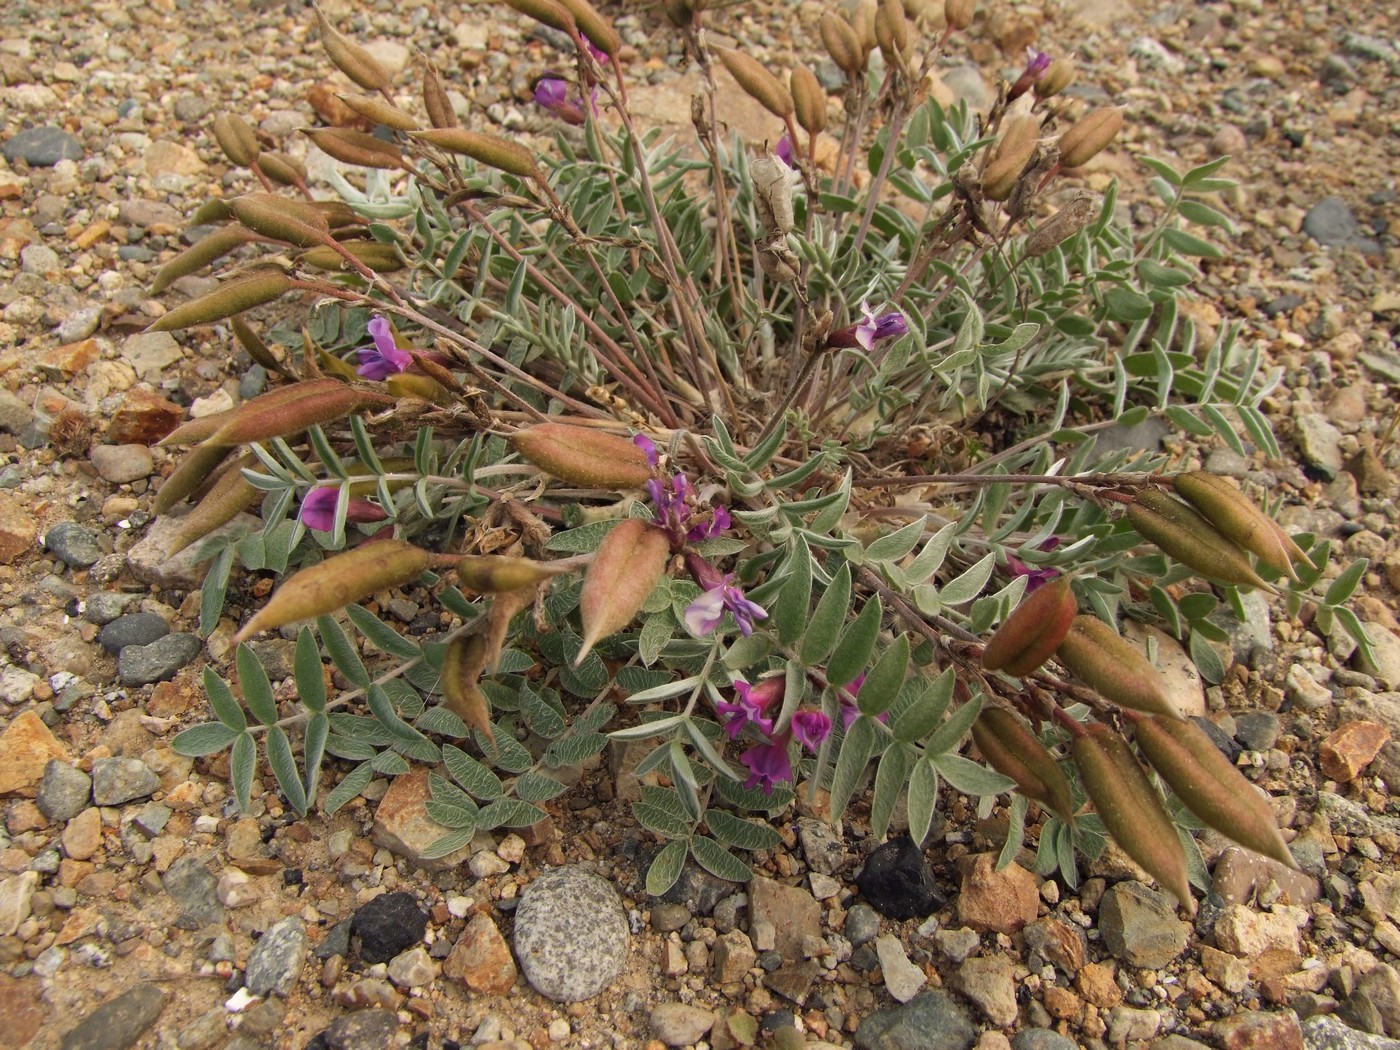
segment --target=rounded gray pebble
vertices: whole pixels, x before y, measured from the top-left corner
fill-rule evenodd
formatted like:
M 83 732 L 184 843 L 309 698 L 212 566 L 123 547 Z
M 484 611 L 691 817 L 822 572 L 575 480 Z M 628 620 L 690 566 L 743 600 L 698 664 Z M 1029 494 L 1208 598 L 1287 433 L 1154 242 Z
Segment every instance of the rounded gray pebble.
M 614 887 L 602 878 L 579 867 L 567 866 L 546 871 L 525 890 L 515 915 L 514 948 L 520 966 L 531 986 L 544 996 L 559 1002 L 581 1001 L 599 994 L 622 970 L 628 949 L 629 929 L 622 903 Z
M 118 660 L 119 677 L 123 685 L 144 685 L 166 680 L 172 677 L 199 654 L 203 644 L 196 635 L 187 633 L 167 634 L 147 645 L 129 645 L 121 650 Z
M 113 806 L 150 795 L 161 786 L 159 778 L 142 760 L 127 757 L 97 758 L 93 763 L 93 798 L 98 806 Z
M 135 595 L 111 591 L 99 591 L 87 596 L 84 605 L 84 617 L 88 622 L 100 625 L 107 625 L 122 615 L 134 599 Z
M 853 947 L 858 947 L 871 941 L 878 935 L 881 921 L 879 914 L 867 904 L 858 903 L 849 910 L 843 931 L 844 936 L 849 940 Z
M 138 612 L 120 616 L 109 623 L 99 632 L 97 640 L 109 653 L 117 654 L 129 646 L 147 646 L 171 633 L 164 619 L 155 613 Z
M 1050 1029 L 1038 1028 L 1030 1028 L 1018 1032 L 1011 1040 L 1012 1050 L 1076 1050 L 1076 1044 L 1071 1040 Z
M 256 944 L 249 956 L 245 982 L 249 991 L 255 995 L 264 996 L 271 993 L 284 997 L 292 990 L 306 960 L 308 943 L 305 923 L 298 917 L 294 916 L 282 920 L 270 928 Z
M 44 125 L 23 130 L 11 137 L 0 147 L 0 151 L 11 164 L 20 159 L 33 167 L 52 167 L 63 159 L 80 160 L 84 152 L 79 140 L 61 128 L 51 125 Z
M 75 522 L 61 522 L 50 528 L 44 538 L 44 546 L 66 564 L 76 568 L 85 568 L 95 563 L 102 555 L 95 532 Z
M 91 797 L 92 783 L 91 778 L 81 770 L 58 759 L 49 759 L 45 766 L 42 779 L 35 800 L 38 809 L 49 820 L 59 822 L 68 820 L 76 816 L 88 806 Z

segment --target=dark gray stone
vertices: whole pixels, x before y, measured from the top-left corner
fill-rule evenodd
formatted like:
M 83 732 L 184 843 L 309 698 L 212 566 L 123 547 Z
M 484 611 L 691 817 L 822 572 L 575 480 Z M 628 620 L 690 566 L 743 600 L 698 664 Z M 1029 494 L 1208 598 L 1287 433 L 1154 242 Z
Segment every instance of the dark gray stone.
M 412 895 L 404 891 L 380 895 L 358 909 L 353 918 L 352 930 L 359 940 L 359 956 L 366 964 L 386 963 L 403 951 L 421 942 L 428 923 L 428 915 L 420 909 Z
M 1278 716 L 1272 712 L 1264 711 L 1241 712 L 1235 716 L 1236 728 L 1235 736 L 1246 749 L 1253 751 L 1267 751 L 1275 746 L 1279 736 L 1280 728 Z
M 92 792 L 92 779 L 81 770 L 58 759 L 50 758 L 45 766 L 43 775 L 35 800 L 37 807 L 49 820 L 57 822 L 66 821 L 76 816 L 88 806 Z
M 222 920 L 224 909 L 217 897 L 217 879 L 205 864 L 203 857 L 182 857 L 173 863 L 162 878 L 164 889 L 181 908 L 175 924 L 180 929 L 194 930 Z
M 1077 1045 L 1070 1039 L 1052 1030 L 1043 1028 L 1030 1028 L 1018 1032 L 1011 1040 L 1012 1050 L 1078 1050 Z
M 99 633 L 97 640 L 109 653 L 118 654 L 128 646 L 146 646 L 169 634 L 169 626 L 162 617 L 155 613 L 139 612 L 120 616 L 106 625 Z
M 307 935 L 304 922 L 298 917 L 294 916 L 282 920 L 269 929 L 257 943 L 250 954 L 247 967 L 245 982 L 249 991 L 258 996 L 265 996 L 271 993 L 285 998 L 293 988 L 307 957 Z
M 338 1017 L 321 1035 L 328 1050 L 378 1050 L 391 1045 L 398 1026 L 398 1021 L 394 1012 L 381 1009 L 364 1009 Z
M 848 912 L 843 930 L 843 934 L 853 947 L 858 947 L 874 940 L 879 933 L 881 920 L 876 910 L 866 903 L 857 903 Z
M 354 920 L 353 916 L 336 924 L 317 945 L 314 952 L 316 958 L 322 960 L 337 956 L 349 956 L 351 932 Z M 445 939 L 440 939 L 433 944 L 444 943 L 451 947 L 450 942 Z
M 681 875 L 666 893 L 655 899 L 669 903 L 682 904 L 696 916 L 709 916 L 717 903 L 734 892 L 735 884 L 711 874 L 689 859 L 684 866 Z
M 1114 956 L 1132 966 L 1155 969 L 1165 967 L 1185 949 L 1190 927 L 1177 917 L 1175 904 L 1170 898 L 1138 882 L 1129 881 L 1115 885 L 1105 893 L 1099 909 L 1099 927 L 1105 945 Z
M 93 798 L 98 806 L 113 806 L 150 795 L 161 786 L 159 778 L 142 760 L 126 757 L 97 758 L 93 763 Z
M 120 651 L 118 666 L 120 680 L 125 685 L 145 685 L 169 679 L 198 656 L 202 648 L 202 643 L 198 636 L 190 633 L 177 633 L 166 635 L 147 645 L 130 645 Z
M 883 915 L 902 920 L 926 917 L 943 902 L 936 886 L 936 879 L 921 849 L 907 836 L 901 836 L 880 845 L 869 856 L 856 881 L 861 893 L 875 910 Z
M 61 128 L 53 125 L 43 125 L 20 131 L 0 146 L 0 151 L 11 164 L 21 160 L 33 167 L 52 167 L 63 159 L 80 160 L 85 153 L 78 139 Z
M 605 989 L 621 971 L 627 955 L 630 934 L 626 916 L 615 886 L 596 875 L 573 865 L 546 870 L 525 890 L 515 916 L 514 947 L 520 967 L 533 989 L 559 1003 L 587 1000 Z
M 1303 221 L 1302 231 L 1326 247 L 1354 248 L 1367 253 L 1380 252 L 1380 245 L 1373 239 L 1365 236 L 1363 229 L 1347 202 L 1335 197 L 1328 197 L 1320 201 L 1310 209 Z
M 44 546 L 66 564 L 76 568 L 86 568 L 98 561 L 102 555 L 95 532 L 75 522 L 61 522 L 51 527 L 44 536 Z
M 63 1037 L 62 1050 L 123 1050 L 134 1045 L 140 1037 L 159 1017 L 166 1003 L 166 993 L 155 984 L 143 983 L 134 986 L 113 999 L 99 1006 Z
M 862 1020 L 855 1034 L 855 1044 L 861 1050 L 970 1050 L 976 1037 L 975 1030 L 966 1012 L 949 993 L 936 989 L 922 993 L 905 1004 L 881 1009 Z

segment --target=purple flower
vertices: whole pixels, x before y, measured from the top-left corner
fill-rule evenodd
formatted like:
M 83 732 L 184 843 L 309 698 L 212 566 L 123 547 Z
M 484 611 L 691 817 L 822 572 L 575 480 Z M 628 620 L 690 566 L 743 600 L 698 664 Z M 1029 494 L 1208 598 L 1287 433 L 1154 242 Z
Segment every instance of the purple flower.
M 796 168 L 793 152 L 793 144 L 789 134 L 785 132 L 778 141 L 773 152 L 788 168 Z
M 1028 57 L 1027 66 L 1008 91 L 1007 101 L 1014 101 L 1031 89 L 1049 67 L 1052 61 L 1051 56 L 1046 52 L 1039 52 L 1031 48 L 1027 48 Z
M 1048 567 L 1033 568 L 1014 556 L 1007 555 L 1007 567 L 1013 576 L 1027 576 L 1026 594 L 1029 594 L 1044 584 L 1060 575 L 1058 570 Z M 1039 545 L 1037 549 L 1047 552 L 1055 550 L 1061 542 L 1059 536 L 1052 536 Z
M 747 725 L 752 724 L 766 735 L 772 734 L 773 720 L 764 713 L 776 702 L 780 702 L 785 688 L 785 676 L 779 675 L 765 679 L 755 685 L 741 680 L 734 682 L 737 702 L 720 701 L 716 706 L 717 712 L 726 719 L 724 726 L 731 739 L 736 739 Z
M 318 486 L 311 489 L 303 499 L 298 515 L 299 519 L 306 527 L 317 531 L 330 532 L 334 530 L 335 515 L 339 497 L 339 488 L 335 486 Z M 369 500 L 357 497 L 349 500 L 347 511 L 347 522 L 368 523 L 386 520 L 388 514 L 383 508 Z
M 547 75 L 542 77 L 536 82 L 533 94 L 534 101 L 555 116 L 571 125 L 582 125 L 586 118 L 578 95 L 571 95 L 569 82 L 557 76 Z
M 659 522 L 671 536 L 673 548 L 678 549 L 682 542 L 695 542 L 716 537 L 731 527 L 732 518 L 724 506 L 712 506 L 708 520 L 693 511 L 693 488 L 685 474 L 675 474 L 667 477 L 653 478 L 646 482 L 646 489 L 657 511 Z M 643 451 L 649 464 L 655 468 L 659 466 L 659 452 L 652 440 L 641 433 L 633 437 L 633 444 Z
M 860 717 L 861 712 L 856 699 L 865 680 L 865 675 L 862 673 L 846 686 L 837 689 L 836 693 L 843 725 L 843 729 L 848 730 L 853 723 Z M 875 718 L 882 723 L 888 723 L 888 712 L 883 712 Z
M 878 341 L 903 335 L 908 332 L 908 326 L 901 312 L 889 311 L 877 316 L 866 303 L 862 303 L 863 320 L 859 323 L 837 331 L 828 336 L 827 346 L 834 348 L 851 348 L 858 347 L 869 353 Z
M 827 714 L 814 710 L 798 710 L 791 719 L 791 735 L 811 751 L 816 752 L 831 731 L 831 722 Z
M 374 345 L 357 349 L 359 364 L 357 372 L 360 376 L 375 381 L 382 381 L 391 375 L 403 372 L 413 363 L 413 355 L 395 345 L 392 331 L 388 321 L 383 317 L 375 316 L 369 322 L 367 327 Z
M 580 33 L 580 36 L 586 48 L 593 58 L 601 64 L 606 64 L 609 60 L 608 54 L 592 43 L 586 34 Z
M 742 634 L 746 636 L 751 634 L 756 620 L 767 619 L 768 615 L 764 608 L 745 597 L 741 588 L 732 584 L 733 573 L 723 575 L 715 585 L 708 588 L 684 611 L 684 619 L 688 628 L 697 636 L 709 635 L 716 630 L 726 610 L 732 613 Z
M 792 768 L 787 749 L 787 740 L 754 746 L 739 754 L 739 759 L 751 772 L 744 785 L 747 790 L 759 786 L 766 795 L 771 795 L 775 783 L 792 781 Z

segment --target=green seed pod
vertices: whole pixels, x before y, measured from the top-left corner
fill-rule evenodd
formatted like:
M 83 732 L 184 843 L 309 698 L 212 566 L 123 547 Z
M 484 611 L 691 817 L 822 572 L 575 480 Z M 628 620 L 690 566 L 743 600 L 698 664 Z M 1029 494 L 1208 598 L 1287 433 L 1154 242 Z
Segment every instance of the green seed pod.
M 652 470 L 644 453 L 628 439 L 602 431 L 567 424 L 543 423 L 518 430 L 508 438 L 522 458 L 558 479 L 583 487 L 622 490 L 640 488 L 652 477 Z
M 1105 726 L 1090 723 L 1085 734 L 1075 739 L 1071 754 L 1080 772 L 1083 785 L 1105 826 L 1125 852 L 1193 914 L 1195 903 L 1190 891 L 1185 854 L 1175 826 L 1162 801 L 1124 740 Z
M 432 126 L 436 128 L 455 128 L 459 124 L 439 72 L 435 65 L 428 63 L 424 78 L 423 99 L 426 111 Z
M 1003 202 L 1009 198 L 1035 153 L 1038 143 L 1040 128 L 1039 120 L 1030 114 L 1009 120 L 1001 139 L 994 147 L 983 175 L 983 192 L 986 199 Z
M 342 201 L 337 200 L 308 202 L 314 208 L 323 214 L 332 229 L 338 229 L 348 227 L 365 225 L 365 220 L 359 217 L 349 205 Z
M 797 124 L 812 135 L 816 135 L 825 129 L 827 116 L 826 95 L 815 75 L 807 66 L 800 64 L 793 69 L 790 78 L 791 93 L 794 101 Z
M 460 127 L 414 132 L 414 137 L 452 153 L 469 157 L 477 162 L 525 179 L 538 179 L 540 174 L 534 153 L 525 147 L 498 136 L 469 131 Z
M 617 55 L 622 46 L 620 38 L 610 21 L 604 16 L 587 0 L 559 0 L 560 5 L 566 9 L 572 16 L 579 32 L 598 50 L 611 57 Z
M 604 538 L 586 572 L 580 596 L 580 611 L 584 637 L 574 666 L 579 665 L 598 640 L 611 635 L 625 627 L 639 611 L 664 573 L 670 553 L 670 541 L 665 531 L 642 519 L 630 518 L 623 521 Z
M 231 163 L 238 166 L 249 166 L 259 157 L 260 149 L 254 130 L 241 117 L 234 115 L 220 114 L 213 119 L 212 130 L 215 140 Z
M 795 113 L 795 105 L 791 94 L 776 76 L 749 55 L 728 48 L 714 47 L 715 51 L 728 71 L 747 93 L 777 117 L 786 119 Z
M 983 666 L 991 671 L 1001 670 L 1018 678 L 1034 672 L 1052 656 L 1069 631 L 1077 611 L 1069 577 L 1061 576 L 1042 585 L 1016 608 L 988 642 L 982 657 Z
M 195 273 L 255 238 L 249 231 L 240 227 L 227 227 L 212 232 L 178 254 L 160 268 L 149 290 L 153 296 L 165 291 L 176 279 Z
M 1079 192 L 1053 215 L 1044 221 L 1025 238 L 1024 249 L 1027 256 L 1034 258 L 1045 254 L 1086 227 L 1099 213 L 1103 200 L 1102 195 L 1086 190 Z
M 668 20 L 675 28 L 684 29 L 693 23 L 695 13 L 688 0 L 663 0 L 663 10 Z
M 1195 723 L 1186 721 L 1152 718 L 1138 720 L 1133 735 L 1143 755 L 1189 810 L 1209 826 L 1247 848 L 1296 869 L 1298 865 L 1284 843 L 1268 803 Z
M 479 730 L 494 744 L 494 728 L 491 723 L 489 700 L 481 690 L 478 681 L 487 661 L 486 640 L 480 635 L 458 635 L 448 644 L 443 657 L 441 684 L 444 704 L 468 725 Z
M 572 36 L 576 29 L 576 22 L 569 10 L 555 0 L 504 0 L 508 5 L 517 11 L 547 26 Z
M 360 87 L 368 91 L 383 91 L 391 84 L 391 78 L 384 66 L 364 48 L 348 39 L 332 26 L 317 6 L 316 13 L 323 46 L 334 65 Z
M 157 514 L 165 514 L 208 481 L 214 471 L 233 450 L 229 448 L 199 445 L 187 452 L 175 469 L 158 490 L 153 505 Z
M 1161 490 L 1148 487 L 1139 492 L 1134 503 L 1128 505 L 1126 515 L 1140 535 L 1173 558 L 1204 576 L 1237 585 L 1273 590 L 1254 570 L 1244 552 L 1190 507 Z
M 1123 111 L 1116 107 L 1104 107 L 1092 111 L 1082 117 L 1061 136 L 1058 143 L 1061 167 L 1076 168 L 1086 163 L 1106 147 L 1117 135 L 1123 124 Z
M 393 272 L 403 269 L 406 265 L 394 245 L 373 241 L 343 241 L 341 246 L 364 265 L 377 272 Z M 351 270 L 350 265 L 341 253 L 326 244 L 303 252 L 298 258 L 298 262 L 326 271 Z
M 418 123 L 412 116 L 381 98 L 341 94 L 337 96 L 346 106 L 359 115 L 372 122 L 400 131 L 417 131 Z
M 236 410 L 236 416 L 225 423 L 206 440 L 210 445 L 235 446 L 298 433 L 313 425 L 322 425 L 342 419 L 354 412 L 376 408 L 385 409 L 394 407 L 395 398 L 361 388 L 357 388 L 335 381 L 333 387 L 309 393 L 290 401 L 259 405 L 257 398 Z
M 346 128 L 326 128 L 322 129 L 303 129 L 303 133 L 310 137 L 317 147 L 333 158 L 352 165 L 378 169 L 396 169 L 404 167 L 403 154 L 397 146 L 361 132 Z
M 455 401 L 451 392 L 434 378 L 418 373 L 404 372 L 390 375 L 384 380 L 385 389 L 396 398 L 414 398 L 443 407 L 450 407 Z
M 1015 714 L 1003 708 L 989 707 L 983 709 L 972 726 L 972 735 L 979 751 L 992 768 L 1015 781 L 1022 794 L 1059 814 L 1066 823 L 1073 823 L 1074 808 L 1069 784 L 1059 764 L 1037 737 Z
M 1034 94 L 1042 100 L 1058 95 L 1073 83 L 1076 77 L 1075 67 L 1069 59 L 1061 58 L 1053 61 L 1033 86 Z
M 242 225 L 258 234 L 305 248 L 323 244 L 329 239 L 329 224 L 323 212 L 306 203 L 268 193 L 251 193 L 233 199 L 229 204 L 234 216 Z
M 1255 555 L 1260 563 L 1280 574 L 1296 579 L 1289 554 L 1278 534 L 1274 522 L 1237 488 L 1225 479 L 1202 471 L 1192 471 L 1176 475 L 1173 480 L 1174 489 L 1193 504 L 1207 520 L 1229 540 Z
M 456 565 L 456 575 L 463 586 L 478 593 L 496 593 L 532 587 L 566 571 L 548 564 L 525 558 L 494 556 L 463 556 Z
M 168 556 L 173 556 L 233 519 L 261 496 L 261 492 L 244 478 L 241 467 L 252 463 L 251 457 L 237 461 L 224 471 L 197 505 L 181 521 L 181 528 L 172 541 Z
M 192 217 L 191 222 L 195 225 L 204 225 L 230 220 L 231 214 L 227 200 L 215 198 L 207 201 L 198 208 Z
M 300 162 L 280 152 L 264 152 L 258 156 L 256 164 L 267 178 L 282 185 L 300 187 L 304 185 L 307 177 L 307 171 Z
M 287 375 L 286 369 L 262 340 L 251 328 L 242 317 L 237 315 L 230 319 L 230 326 L 238 342 L 253 361 L 271 373 Z
M 976 0 L 946 0 L 944 9 L 946 23 L 949 28 L 955 30 L 966 30 L 971 24 L 975 15 L 976 5 Z
M 338 380 L 318 379 L 276 387 L 232 409 L 189 420 L 161 439 L 159 446 L 190 444 L 205 441 L 230 421 L 265 411 L 270 408 L 319 395 L 335 387 L 344 387 Z
M 273 301 L 293 288 L 291 278 L 277 270 L 261 269 L 222 283 L 219 288 L 170 311 L 148 327 L 147 331 L 174 331 L 221 320 L 238 313 Z
M 1177 718 L 1182 717 L 1170 700 L 1163 676 L 1138 650 L 1106 624 L 1092 616 L 1081 615 L 1074 617 L 1070 630 L 1056 650 L 1057 659 L 1077 678 L 1110 701 L 1129 709 Z
M 823 12 L 820 23 L 820 33 L 823 44 L 836 66 L 851 79 L 859 77 L 865 62 L 865 52 L 856 31 L 846 19 L 834 11 Z
M 281 584 L 258 613 L 235 634 L 235 644 L 258 633 L 334 611 L 380 591 L 412 582 L 428 570 L 451 567 L 456 556 L 435 554 L 399 540 L 387 539 L 369 541 L 351 550 L 331 556 L 319 564 L 298 572 Z

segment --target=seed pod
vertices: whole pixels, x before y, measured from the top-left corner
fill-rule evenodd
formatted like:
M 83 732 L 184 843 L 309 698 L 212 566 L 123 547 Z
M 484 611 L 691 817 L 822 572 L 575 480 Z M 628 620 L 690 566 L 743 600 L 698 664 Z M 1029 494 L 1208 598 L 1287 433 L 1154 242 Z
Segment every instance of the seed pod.
M 302 129 L 318 148 L 333 158 L 352 165 L 378 169 L 396 169 L 405 167 L 402 152 L 397 146 L 368 134 L 347 128 L 326 128 L 322 129 Z
M 777 77 L 751 56 L 729 48 L 715 47 L 715 51 L 728 71 L 747 93 L 777 117 L 786 119 L 794 114 L 795 104 L 791 94 Z
M 663 10 L 668 20 L 675 28 L 683 29 L 693 24 L 695 12 L 688 0 L 663 0 Z
M 1076 75 L 1075 67 L 1069 59 L 1061 58 L 1053 61 L 1032 87 L 1038 99 L 1046 99 L 1061 93 L 1074 82 Z
M 276 387 L 232 409 L 192 419 L 178 427 L 158 442 L 160 446 L 187 444 L 203 442 L 231 421 L 266 411 L 269 408 L 320 395 L 326 391 L 338 387 L 343 388 L 344 384 L 332 379 L 319 379 Z
M 670 550 L 669 538 L 664 530 L 642 519 L 630 518 L 623 521 L 604 538 L 587 570 L 580 595 L 580 611 L 584 637 L 574 666 L 579 665 L 597 641 L 619 631 L 628 624 L 640 609 L 664 573 Z
M 230 326 L 236 339 L 253 361 L 271 373 L 288 375 L 286 368 L 276 357 L 262 339 L 258 336 L 241 316 L 237 315 L 230 319 Z
M 308 202 L 314 208 L 322 213 L 331 227 L 335 229 L 345 227 L 365 225 L 365 221 L 357 215 L 349 205 L 342 201 L 337 200 Z
M 480 163 L 522 178 L 535 179 L 540 175 L 535 156 L 528 148 L 498 136 L 469 131 L 460 127 L 415 132 L 413 136 L 452 153 L 466 156 Z
M 331 556 L 319 564 L 300 571 L 282 583 L 265 604 L 235 635 L 235 644 L 260 632 L 334 611 L 377 592 L 414 581 L 427 570 L 451 567 L 457 556 L 436 554 L 399 540 L 388 539 L 367 542 L 351 550 Z
M 793 230 L 795 222 L 793 199 L 794 172 L 770 150 L 765 149 L 750 161 L 750 178 L 754 191 L 754 202 L 760 225 L 768 238 L 786 248 L 785 235 Z
M 504 0 L 508 5 L 519 12 L 538 21 L 547 26 L 572 36 L 576 30 L 575 18 L 565 6 L 555 0 Z
M 1045 254 L 1086 227 L 1097 215 L 1102 205 L 1102 195 L 1084 190 L 1079 192 L 1053 215 L 1044 221 L 1025 238 L 1024 247 L 1026 255 L 1034 258 Z
M 390 85 L 392 79 L 384 66 L 365 49 L 347 38 L 332 26 L 317 6 L 316 13 L 323 46 L 334 65 L 360 87 L 368 91 L 382 91 Z
M 1069 632 L 1056 650 L 1056 656 L 1073 675 L 1107 699 L 1125 708 L 1177 718 L 1182 717 L 1171 702 L 1161 673 L 1132 645 L 1106 624 L 1091 615 L 1079 615 L 1074 618 Z
M 457 564 L 456 571 L 459 580 L 466 588 L 479 593 L 496 593 L 532 587 L 553 577 L 566 570 L 529 559 L 505 556 L 463 556 Z
M 269 179 L 282 185 L 297 187 L 304 186 L 307 176 L 307 171 L 302 163 L 280 152 L 265 152 L 258 155 L 256 165 Z
M 853 10 L 851 23 L 860 42 L 863 54 L 867 60 L 872 51 L 879 45 L 876 33 L 876 17 L 879 10 L 879 0 L 858 0 Z
M 414 398 L 443 407 L 449 407 L 455 402 L 451 392 L 433 378 L 419 373 L 404 372 L 390 375 L 384 381 L 386 389 L 396 398 Z
M 1271 518 L 1268 519 L 1290 559 L 1291 563 L 1295 565 L 1300 563 L 1311 568 L 1316 568 L 1309 555 L 1284 528 Z
M 256 399 L 237 410 L 237 416 L 225 423 L 206 440 L 211 445 L 235 446 L 298 433 L 313 425 L 322 425 L 342 419 L 354 412 L 372 408 L 392 408 L 396 402 L 394 398 L 372 391 L 332 381 L 335 386 L 290 401 L 254 407 Z
M 1015 781 L 1020 792 L 1027 797 L 1058 813 L 1065 822 L 1072 824 L 1074 809 L 1070 787 L 1058 763 L 1033 732 L 1013 713 L 1003 708 L 989 707 L 981 711 L 972 726 L 972 735 L 980 753 L 992 768 Z
M 239 166 L 249 166 L 258 158 L 260 150 L 254 129 L 238 115 L 220 114 L 213 119 L 212 131 L 218 145 L 232 164 Z
M 486 641 L 482 636 L 475 634 L 455 637 L 448 645 L 444 653 L 441 680 L 444 703 L 468 725 L 479 730 L 494 744 L 494 730 L 490 718 L 490 702 L 477 684 L 486 663 Z
M 1185 854 L 1174 823 L 1165 809 L 1162 801 L 1124 740 L 1105 726 L 1095 723 L 1085 727 L 1088 732 L 1076 738 L 1072 747 L 1072 756 L 1080 772 L 1083 785 L 1105 826 L 1125 852 L 1174 896 L 1192 914 L 1195 910 L 1195 903 L 1190 891 Z
M 1009 198 L 1036 151 L 1040 129 L 1039 120 L 1030 114 L 1009 120 L 1000 141 L 994 147 L 983 175 L 983 194 L 988 200 L 1003 201 Z
M 1061 136 L 1058 143 L 1060 154 L 1060 164 L 1065 168 L 1076 168 L 1086 163 L 1108 145 L 1116 136 L 1123 124 L 1123 114 L 1121 109 L 1116 107 L 1104 107 L 1092 111 L 1082 117 Z
M 341 247 L 371 270 L 384 273 L 401 270 L 406 265 L 394 245 L 375 241 L 349 241 L 341 243 Z M 350 270 L 350 265 L 341 253 L 328 245 L 322 245 L 302 253 L 298 258 L 299 262 L 321 270 L 331 271 Z
M 812 136 L 818 134 L 826 127 L 826 95 L 815 75 L 807 66 L 799 64 L 793 70 L 790 77 L 791 93 L 794 101 L 797 123 Z
M 516 431 L 509 439 L 523 459 L 561 480 L 585 487 L 611 489 L 641 488 L 652 475 L 651 468 L 642 450 L 625 438 L 601 431 L 566 424 L 542 423 Z
M 911 40 L 911 33 L 901 0 L 882 0 L 876 16 L 875 25 L 877 42 L 888 63 L 898 64 L 909 48 Z
M 1297 865 L 1282 838 L 1268 803 L 1197 725 L 1189 721 L 1153 718 L 1139 720 L 1132 729 L 1140 751 L 1186 807 L 1206 824 L 1249 849 L 1296 869 Z
M 1272 589 L 1254 570 L 1244 552 L 1190 507 L 1161 490 L 1148 487 L 1139 492 L 1134 503 L 1128 505 L 1126 515 L 1140 535 L 1176 560 L 1205 576 L 1236 585 Z
M 151 295 L 157 295 L 164 291 L 178 278 L 193 274 L 254 239 L 249 231 L 240 227 L 227 227 L 213 231 L 169 260 L 158 272 L 150 288 Z
M 430 123 L 434 128 L 453 128 L 459 126 L 455 113 L 437 67 L 428 62 L 424 79 L 423 100 Z
M 215 198 L 207 201 L 198 208 L 190 220 L 193 225 L 205 225 L 229 220 L 232 215 L 226 200 Z
M 199 445 L 189 450 L 157 492 L 153 506 L 157 514 L 165 514 L 208 481 L 214 471 L 233 450 L 229 448 Z
M 277 270 L 261 269 L 225 282 L 216 289 L 168 312 L 147 328 L 148 332 L 173 331 L 221 320 L 248 309 L 271 302 L 292 289 L 293 285 L 289 277 Z
M 264 236 L 305 248 L 324 244 L 329 238 L 329 223 L 324 213 L 305 202 L 301 202 L 269 193 L 251 193 L 233 199 L 229 204 L 236 220 L 249 229 Z
M 198 504 L 181 521 L 181 527 L 171 543 L 168 556 L 173 556 L 233 519 L 260 497 L 261 493 L 242 475 L 242 467 L 251 463 L 250 456 L 237 461 L 222 473 Z
M 946 24 L 951 30 L 966 30 L 971 24 L 975 15 L 976 5 L 976 0 L 946 0 L 944 8 Z
M 1201 514 L 1229 540 L 1255 555 L 1260 563 L 1280 574 L 1296 579 L 1290 557 L 1270 518 L 1265 514 L 1242 492 L 1223 478 L 1201 471 L 1179 473 L 1173 480 L 1173 486 L 1178 493 L 1194 504 Z
M 982 657 L 983 666 L 989 670 L 1001 670 L 1018 678 L 1033 672 L 1052 656 L 1069 631 L 1077 610 L 1069 577 L 1061 576 L 1042 585 L 1016 608 L 988 642 Z
M 611 22 L 604 16 L 587 0 L 557 0 L 572 16 L 580 34 L 584 36 L 592 46 L 606 55 L 615 56 L 621 48 L 621 41 Z
M 827 11 L 821 16 L 820 31 L 823 44 L 835 64 L 849 78 L 854 79 L 859 76 L 864 64 L 864 52 L 859 38 L 855 30 L 848 21 L 835 11 Z
M 399 131 L 410 131 L 417 130 L 418 124 L 414 117 L 380 97 L 339 94 L 338 99 L 355 113 L 369 121 Z

